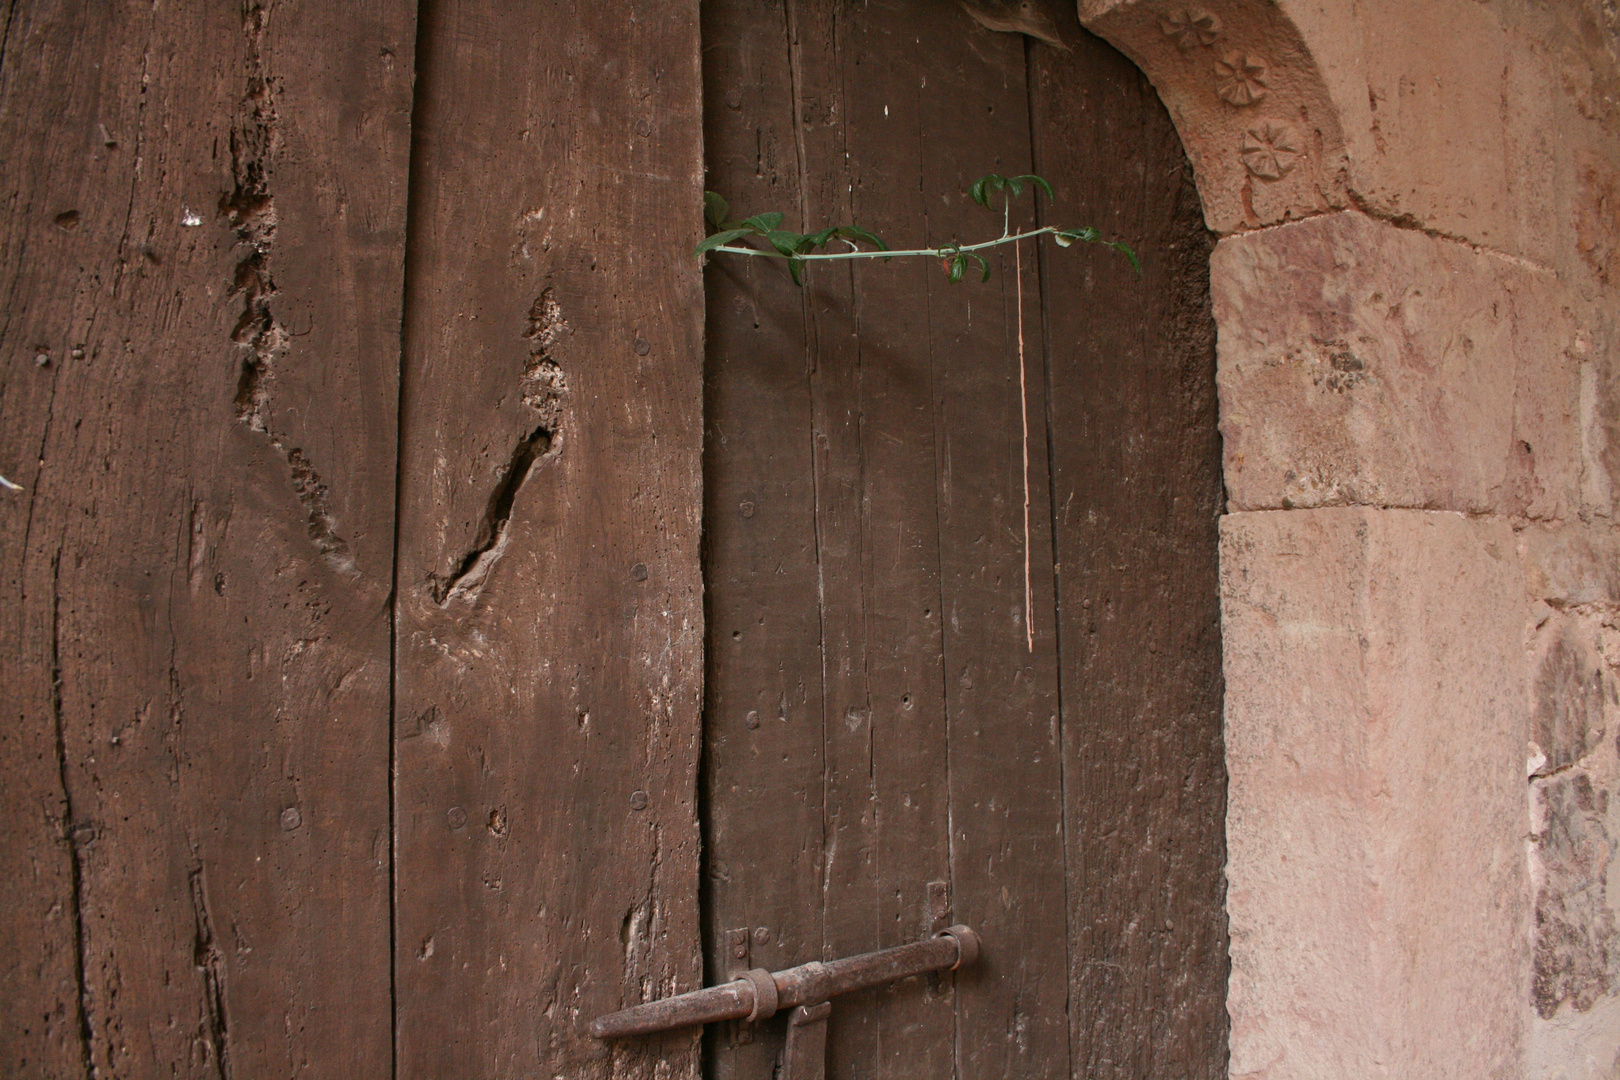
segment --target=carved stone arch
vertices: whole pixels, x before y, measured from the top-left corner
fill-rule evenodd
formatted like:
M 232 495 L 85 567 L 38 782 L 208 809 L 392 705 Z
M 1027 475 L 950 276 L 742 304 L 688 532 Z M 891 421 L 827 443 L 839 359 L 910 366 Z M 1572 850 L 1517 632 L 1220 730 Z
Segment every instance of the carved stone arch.
M 1166 105 L 1192 163 L 1210 229 L 1223 234 L 1340 209 L 1348 204 L 1345 142 L 1339 116 L 1317 64 L 1299 28 L 1279 5 L 1249 0 L 1079 0 L 1082 22 L 1134 61 L 1150 79 Z

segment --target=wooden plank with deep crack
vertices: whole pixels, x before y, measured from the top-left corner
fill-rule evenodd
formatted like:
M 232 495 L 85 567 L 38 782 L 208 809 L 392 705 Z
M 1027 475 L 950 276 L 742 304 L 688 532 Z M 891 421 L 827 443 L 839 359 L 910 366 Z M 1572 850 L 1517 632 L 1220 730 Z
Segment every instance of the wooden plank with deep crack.
M 700 517 L 702 298 L 693 247 L 701 236 L 701 125 L 696 6 L 653 3 L 611 5 L 478 0 L 425 6 L 416 116 L 402 421 L 396 735 L 398 1072 L 401 1077 L 622 1074 L 662 1058 L 661 1075 L 690 1075 L 697 1062 L 690 1032 L 661 1044 L 605 1046 L 585 1031 L 594 1015 L 698 986 L 696 776 L 703 623 L 698 555 Z
M 1 849 L 5 882 L 0 1070 L 7 1075 L 251 1076 L 311 1069 L 336 1076 L 389 1074 L 387 598 L 392 574 L 394 428 L 414 4 L 393 0 L 365 6 L 325 4 L 7 5 L 0 47 L 0 201 L 8 208 L 0 227 L 0 470 L 14 483 L 0 527 L 11 649 L 0 651 L 0 786 L 13 827 Z

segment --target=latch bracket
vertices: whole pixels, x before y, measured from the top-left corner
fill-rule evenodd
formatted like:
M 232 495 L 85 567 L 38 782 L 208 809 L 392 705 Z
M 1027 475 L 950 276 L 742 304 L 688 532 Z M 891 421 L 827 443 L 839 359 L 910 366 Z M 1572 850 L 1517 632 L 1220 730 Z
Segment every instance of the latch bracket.
M 598 1018 L 590 1023 L 590 1033 L 597 1038 L 627 1037 L 728 1020 L 761 1021 L 783 1008 L 792 1008 L 783 1065 L 783 1080 L 825 1080 L 826 1023 L 831 1010 L 830 998 L 840 994 L 878 986 L 916 975 L 959 968 L 975 963 L 981 950 L 977 933 L 963 925 L 946 927 L 923 941 L 827 962 L 814 961 L 773 973 L 757 968 L 737 972 L 730 982 L 643 1004 Z
M 814 1005 L 796 1007 L 790 1015 L 782 1065 L 781 1080 L 826 1080 L 825 1057 L 827 1034 L 827 1021 L 831 1011 L 831 1001 L 824 1001 Z

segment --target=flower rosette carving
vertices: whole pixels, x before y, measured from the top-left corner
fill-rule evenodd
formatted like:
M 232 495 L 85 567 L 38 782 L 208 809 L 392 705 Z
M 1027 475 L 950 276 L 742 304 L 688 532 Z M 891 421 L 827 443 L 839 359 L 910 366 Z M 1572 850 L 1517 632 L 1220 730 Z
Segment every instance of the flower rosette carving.
M 1248 52 L 1239 50 L 1226 53 L 1214 66 L 1216 93 L 1228 103 L 1240 107 L 1252 105 L 1262 100 L 1268 92 L 1268 66 L 1264 60 Z
M 1218 16 L 1203 10 L 1194 8 L 1182 8 L 1161 19 L 1160 28 L 1164 35 L 1172 40 L 1180 51 L 1187 52 L 1195 47 L 1212 45 L 1220 36 L 1222 27 Z
M 1276 181 L 1293 170 L 1302 154 L 1302 145 L 1294 129 L 1288 124 L 1272 120 L 1267 120 L 1247 130 L 1239 143 L 1240 156 L 1249 173 L 1261 180 Z

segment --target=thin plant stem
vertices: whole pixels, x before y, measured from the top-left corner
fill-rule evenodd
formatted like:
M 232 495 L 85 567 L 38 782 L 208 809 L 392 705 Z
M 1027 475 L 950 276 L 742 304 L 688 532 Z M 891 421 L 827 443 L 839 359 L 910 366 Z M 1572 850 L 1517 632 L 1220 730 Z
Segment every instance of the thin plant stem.
M 1029 426 L 1027 402 L 1027 377 L 1022 286 L 1021 245 L 1014 243 L 1017 316 L 1017 337 L 1020 385 L 1020 399 L 1022 430 L 1023 527 L 1024 591 L 1027 650 L 1033 654 L 1034 642 L 1030 540 L 1030 483 Z
M 895 250 L 866 250 L 799 254 L 792 257 L 806 261 L 834 261 L 838 260 L 907 257 L 919 256 L 945 258 L 957 254 L 983 250 L 1046 234 L 1055 234 L 1062 231 L 1052 225 L 973 244 L 940 248 Z M 784 259 L 789 258 L 776 251 L 726 244 L 715 247 L 711 251 Z

